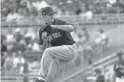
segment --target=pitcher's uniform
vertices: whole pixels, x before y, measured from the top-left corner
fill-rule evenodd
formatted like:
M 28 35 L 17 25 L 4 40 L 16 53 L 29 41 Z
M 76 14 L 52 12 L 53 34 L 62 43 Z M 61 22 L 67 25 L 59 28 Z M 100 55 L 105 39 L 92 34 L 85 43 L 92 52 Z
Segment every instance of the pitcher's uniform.
M 52 82 L 55 78 L 56 73 L 58 69 L 59 63 L 59 62 L 63 61 L 67 62 L 71 60 L 75 57 L 75 55 L 77 52 L 77 45 L 76 47 L 75 42 L 72 38 L 70 33 L 59 29 L 55 29 L 55 28 L 53 29 L 50 25 L 46 24 L 43 30 L 42 27 L 39 31 L 39 35 L 40 39 L 39 44 L 43 45 L 45 50 L 42 56 L 41 62 L 39 63 L 41 63 L 41 67 L 38 74 L 39 76 L 39 78 L 42 77 L 41 79 L 47 80 L 47 82 Z M 51 24 L 54 25 L 67 25 L 69 24 L 61 20 L 55 19 L 53 23 Z M 47 36 L 44 38 L 41 37 L 45 34 Z

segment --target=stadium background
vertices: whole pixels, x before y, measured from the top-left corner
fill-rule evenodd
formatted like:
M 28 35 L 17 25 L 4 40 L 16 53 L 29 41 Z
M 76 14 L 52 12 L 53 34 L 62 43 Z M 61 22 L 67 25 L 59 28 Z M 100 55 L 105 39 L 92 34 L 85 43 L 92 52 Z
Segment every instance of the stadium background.
M 73 24 L 79 29 L 78 31 L 85 27 L 88 31 L 88 33 L 90 36 L 90 40 L 94 40 L 100 28 L 104 29 L 105 33 L 108 35 L 109 41 L 107 46 L 99 45 L 95 45 L 94 48 L 90 48 L 83 50 L 79 52 L 79 58 L 77 58 L 76 65 L 75 64 L 74 66 L 72 62 L 69 62 L 69 66 L 68 66 L 61 64 L 62 67 L 66 67 L 64 74 L 62 79 L 62 75 L 58 75 L 58 77 L 56 81 L 64 79 L 64 81 L 69 82 L 73 82 L 77 81 L 81 82 L 85 81 L 86 78 L 91 77 L 93 76 L 94 70 L 92 69 L 96 69 L 98 68 L 105 72 L 104 73 L 105 77 L 109 77 L 111 78 L 106 78 L 107 80 L 111 80 L 113 65 L 117 60 L 117 58 L 116 53 L 124 49 L 124 16 L 124 1 L 122 0 L 117 0 L 117 2 L 113 3 L 109 2 L 108 0 L 57 0 L 44 0 L 46 1 L 40 0 L 1 0 L 1 42 L 2 48 L 4 45 L 4 49 L 1 52 L 1 81 L 4 82 L 26 82 L 31 80 L 36 77 L 37 71 L 38 71 L 40 58 L 42 57 L 42 50 L 39 50 L 39 48 L 37 44 L 37 39 L 36 37 L 37 29 L 43 25 L 44 23 L 43 19 L 39 15 L 39 9 L 37 8 L 41 8 L 49 5 L 51 6 L 58 12 L 56 16 L 58 18 L 64 20 Z M 89 63 L 89 60 L 92 60 L 92 63 Z M 113 2 L 115 0 L 109 0 Z M 74 37 L 76 34 L 72 36 Z M 82 32 L 84 32 L 83 29 Z

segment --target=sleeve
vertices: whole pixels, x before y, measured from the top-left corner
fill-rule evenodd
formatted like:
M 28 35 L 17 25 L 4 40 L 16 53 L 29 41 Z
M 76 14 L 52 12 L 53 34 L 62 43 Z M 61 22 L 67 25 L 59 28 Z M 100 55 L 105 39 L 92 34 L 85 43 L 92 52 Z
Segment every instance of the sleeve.
M 61 20 L 61 24 L 59 25 L 71 25 L 75 28 L 73 29 L 76 30 L 76 26 L 74 24 L 68 23 L 64 21 Z
M 72 25 L 62 20 L 56 20 L 56 25 Z
M 64 21 L 63 21 L 63 25 L 72 25 L 68 23 Z
M 55 26 L 56 25 L 71 25 L 75 28 L 73 29 L 76 29 L 74 25 L 70 23 L 68 23 L 62 20 L 56 20 Z M 66 33 L 68 33 L 62 30 L 60 31 Z

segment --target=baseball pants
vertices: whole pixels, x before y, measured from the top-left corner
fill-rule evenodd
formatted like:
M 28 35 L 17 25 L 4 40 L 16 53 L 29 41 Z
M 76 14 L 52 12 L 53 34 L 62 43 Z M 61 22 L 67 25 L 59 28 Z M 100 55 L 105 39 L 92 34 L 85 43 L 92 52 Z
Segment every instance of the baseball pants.
M 73 59 L 77 53 L 77 48 L 75 44 L 71 45 L 66 45 L 54 47 L 46 48 L 42 56 L 40 64 L 41 64 L 41 65 L 40 69 L 38 73 L 39 79 L 41 78 L 42 79 L 46 81 L 47 82 L 53 82 L 55 79 L 56 74 L 58 70 L 59 63 L 62 61 L 67 62 Z

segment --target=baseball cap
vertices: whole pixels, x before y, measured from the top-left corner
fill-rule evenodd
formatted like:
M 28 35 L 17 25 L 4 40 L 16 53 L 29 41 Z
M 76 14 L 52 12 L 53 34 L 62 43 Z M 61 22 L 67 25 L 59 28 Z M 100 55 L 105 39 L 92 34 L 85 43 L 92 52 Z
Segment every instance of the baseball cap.
M 57 13 L 58 12 L 52 11 L 54 10 L 50 7 L 46 7 L 42 9 L 42 15 L 49 15 Z

